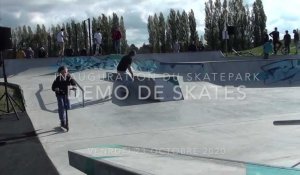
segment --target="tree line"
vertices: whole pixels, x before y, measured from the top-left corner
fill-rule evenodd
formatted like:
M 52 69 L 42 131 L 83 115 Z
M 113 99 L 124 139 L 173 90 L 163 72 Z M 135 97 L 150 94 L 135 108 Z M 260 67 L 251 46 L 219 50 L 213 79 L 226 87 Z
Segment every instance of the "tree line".
M 196 21 L 193 10 L 188 13 L 186 13 L 184 9 L 181 13 L 179 10 L 175 11 L 174 9 L 170 9 L 169 13 L 166 18 L 161 11 L 159 14 L 150 15 L 148 18 L 148 22 L 147 26 L 148 30 L 149 38 L 148 37 L 151 52 L 159 53 L 163 53 L 172 51 L 173 44 L 176 42 L 179 42 L 181 46 L 181 51 L 187 51 L 190 44 L 194 43 L 194 44 L 199 46 L 201 41 L 199 41 L 199 37 L 196 28 Z
M 225 50 L 225 40 L 223 40 L 223 32 L 226 26 L 226 19 L 227 21 L 227 25 L 234 27 L 233 35 L 230 35 L 229 40 L 229 47 L 237 50 L 241 50 L 248 49 L 251 47 L 256 47 L 262 45 L 265 32 L 266 32 L 266 25 L 267 17 L 265 14 L 262 1 L 260 0 L 255 0 L 252 6 L 252 11 L 249 6 L 244 4 L 243 0 L 223 0 L 223 2 L 220 0 L 208 0 L 205 4 L 205 39 L 207 43 L 207 47 L 212 50 Z
M 149 38 L 148 37 L 149 45 L 147 47 L 151 52 L 160 53 L 171 52 L 174 43 L 179 42 L 181 47 L 180 51 L 189 51 L 189 45 L 194 44 L 199 47 L 204 44 L 204 38 L 206 43 L 206 48 L 210 50 L 225 50 L 225 43 L 222 39 L 222 33 L 227 25 L 234 26 L 235 30 L 234 35 L 230 35 L 229 44 L 230 48 L 238 50 L 248 49 L 250 47 L 255 47 L 261 45 L 264 37 L 266 26 L 266 22 L 267 18 L 264 11 L 263 5 L 261 0 L 255 0 L 251 11 L 249 6 L 244 4 L 243 0 L 208 0 L 205 4 L 205 31 L 204 36 L 199 37 L 196 27 L 197 25 L 193 10 L 187 13 L 183 9 L 182 13 L 178 10 L 170 9 L 169 14 L 165 17 L 162 12 L 149 16 L 147 25 Z M 77 52 L 81 49 L 91 47 L 88 41 L 88 32 L 87 21 L 79 22 L 71 21 L 60 25 L 52 26 L 48 29 L 43 25 L 37 24 L 34 32 L 30 26 L 21 26 L 12 30 L 13 45 L 17 48 L 23 48 L 30 47 L 37 49 L 40 47 L 47 49 L 51 56 L 55 56 L 58 51 L 56 40 L 56 35 L 61 28 L 65 28 L 67 39 L 66 44 L 66 48 L 70 48 Z M 103 37 L 103 52 L 106 54 L 113 53 L 111 33 L 114 26 L 119 26 L 122 34 L 121 45 L 122 53 L 125 53 L 128 47 L 123 17 L 113 13 L 112 16 L 101 15 L 96 18 L 94 16 L 91 20 L 91 34 L 99 27 Z
M 58 48 L 56 40 L 56 36 L 59 31 L 63 28 L 65 29 L 66 38 L 65 47 L 67 49 L 73 49 L 77 53 L 82 49 L 90 49 L 89 34 L 88 22 L 87 20 L 80 22 L 75 22 L 75 20 L 71 20 L 70 22 L 64 23 L 61 25 L 52 26 L 46 30 L 45 24 L 37 24 L 34 31 L 30 26 L 20 26 L 12 30 L 12 37 L 13 45 L 16 49 L 20 48 L 24 49 L 28 47 L 32 47 L 35 51 L 41 47 L 47 48 L 50 56 L 55 56 L 58 52 Z M 115 26 L 119 26 L 122 34 L 121 45 L 121 49 L 124 54 L 128 46 L 126 38 L 126 30 L 124 24 L 124 20 L 122 16 L 119 18 L 117 14 L 113 13 L 112 16 L 107 16 L 103 14 L 95 18 L 94 16 L 91 20 L 91 40 L 94 32 L 99 28 L 102 35 L 102 49 L 105 54 L 113 53 L 112 41 L 111 34 L 112 30 Z

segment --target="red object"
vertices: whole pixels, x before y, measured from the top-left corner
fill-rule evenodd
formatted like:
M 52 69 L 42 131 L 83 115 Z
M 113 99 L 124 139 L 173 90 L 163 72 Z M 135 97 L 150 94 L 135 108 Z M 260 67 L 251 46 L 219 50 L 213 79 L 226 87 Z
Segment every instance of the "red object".
M 115 40 L 120 40 L 122 36 L 120 31 L 118 30 L 114 30 L 112 34 L 112 39 Z

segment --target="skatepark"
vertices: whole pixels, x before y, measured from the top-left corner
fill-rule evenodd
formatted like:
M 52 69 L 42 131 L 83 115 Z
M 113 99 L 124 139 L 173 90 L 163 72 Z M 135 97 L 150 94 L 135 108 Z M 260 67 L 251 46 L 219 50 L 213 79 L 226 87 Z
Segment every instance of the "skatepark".
M 195 53 L 137 54 L 132 65 L 136 78 L 129 89 L 129 95 L 127 99 L 121 100 L 115 97 L 115 81 L 110 78 L 110 74 L 116 73 L 116 66 L 122 55 L 109 55 L 98 57 L 75 57 L 13 60 L 5 60 L 6 72 L 10 83 L 20 85 L 24 96 L 26 111 L 39 141 L 56 170 L 61 174 L 138 174 L 240 174 L 255 175 L 259 174 L 270 175 L 293 175 L 300 174 L 298 163 L 300 162 L 298 147 L 299 143 L 300 129 L 296 122 L 289 125 L 273 125 L 274 121 L 290 121 L 299 120 L 300 116 L 300 59 L 299 55 L 277 56 L 272 56 L 267 60 L 250 57 L 225 57 L 219 52 L 199 52 Z M 72 108 L 69 112 L 70 132 L 63 132 L 59 127 L 56 97 L 51 88 L 57 69 L 61 65 L 66 65 L 79 86 L 76 92 L 71 92 L 70 99 Z M 151 88 L 149 98 L 139 99 L 137 93 L 138 89 L 135 85 L 139 83 Z M 176 93 L 172 92 L 174 85 L 179 89 Z M 162 89 L 152 89 L 157 85 L 161 85 Z M 10 149 L 4 145 L 1 150 Z M 31 150 L 27 147 L 24 151 Z

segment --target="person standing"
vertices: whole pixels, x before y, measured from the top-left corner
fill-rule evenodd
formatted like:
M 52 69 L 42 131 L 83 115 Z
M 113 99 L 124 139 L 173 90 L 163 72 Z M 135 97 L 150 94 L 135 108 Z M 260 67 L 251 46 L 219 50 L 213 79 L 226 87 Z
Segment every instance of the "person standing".
M 296 50 L 295 54 L 298 54 L 298 49 L 299 39 L 299 35 L 297 31 L 295 30 L 293 30 L 294 36 L 294 42 Z
M 291 53 L 290 52 L 291 37 L 289 33 L 288 34 L 288 30 L 285 31 L 286 34 L 284 36 L 284 45 L 287 50 L 287 54 Z
M 61 127 L 67 128 L 66 127 L 66 110 L 70 109 L 70 103 L 68 97 L 69 86 L 76 86 L 76 82 L 75 81 L 70 75 L 68 72 L 68 71 L 67 67 L 63 66 L 62 66 L 58 68 L 58 72 L 59 74 L 56 78 L 52 84 L 52 89 L 55 93 L 56 95 L 58 106 L 58 110 L 60 122 Z
M 64 32 L 64 28 L 62 28 L 58 34 L 57 32 L 56 40 L 57 38 L 57 42 L 59 49 L 58 57 L 59 55 L 59 57 L 63 57 L 64 55 L 64 37 L 65 39 Z
M 268 40 L 270 41 L 264 43 L 263 47 L 264 55 L 264 59 L 268 59 L 269 55 L 272 51 L 273 46 L 272 45 L 272 39 Z
M 120 31 L 119 27 L 115 27 L 113 31 L 112 32 L 112 37 L 114 50 L 116 54 L 121 54 L 121 48 L 120 41 L 122 37 L 122 35 Z
M 176 41 L 173 45 L 173 52 L 175 53 L 179 53 L 180 51 L 180 45 L 178 41 Z
M 264 33 L 263 43 L 269 42 L 269 36 L 267 32 L 267 30 L 265 30 Z
M 28 47 L 26 51 L 25 52 L 27 60 L 28 59 L 30 59 L 34 58 L 34 52 L 31 47 Z
M 279 40 L 280 39 L 279 34 L 278 30 L 277 32 L 277 27 L 274 28 L 276 29 L 269 34 L 273 39 L 273 44 L 274 54 L 277 54 L 278 49 L 281 49 L 279 48 L 283 45 L 282 44 Z M 278 43 L 278 47 L 277 46 Z
M 101 46 L 102 42 L 102 35 L 100 31 L 100 28 L 97 28 L 97 32 L 95 33 L 93 39 L 94 37 L 94 56 L 97 56 L 102 54 L 102 50 Z

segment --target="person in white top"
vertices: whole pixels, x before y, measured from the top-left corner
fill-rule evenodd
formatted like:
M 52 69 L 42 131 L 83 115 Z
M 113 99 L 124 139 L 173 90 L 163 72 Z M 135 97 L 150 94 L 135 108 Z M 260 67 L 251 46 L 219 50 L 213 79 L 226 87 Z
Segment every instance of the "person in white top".
M 58 55 L 60 56 L 64 56 L 64 29 L 63 27 L 59 33 L 58 33 L 56 37 L 59 48 L 59 52 Z
M 100 55 L 102 54 L 102 50 L 101 46 L 102 42 L 102 34 L 100 32 L 100 28 L 97 28 L 97 32 L 95 33 L 94 34 L 93 40 L 94 42 L 94 54 L 95 56 Z

